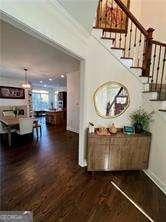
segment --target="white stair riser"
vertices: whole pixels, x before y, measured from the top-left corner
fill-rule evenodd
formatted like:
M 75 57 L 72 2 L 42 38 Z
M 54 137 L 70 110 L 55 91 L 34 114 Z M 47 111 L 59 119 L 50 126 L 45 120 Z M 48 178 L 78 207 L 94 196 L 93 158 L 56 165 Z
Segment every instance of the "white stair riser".
M 131 59 L 121 59 L 123 58 L 120 59 L 121 61 L 126 67 L 130 68 L 133 64 L 133 60 Z
M 149 78 L 147 77 L 140 77 L 141 82 L 144 83 L 148 83 Z
M 103 45 L 108 49 L 110 50 L 111 46 L 112 48 L 113 46 L 112 40 L 106 39 L 102 39 L 100 40 Z
M 155 109 L 155 110 L 164 109 L 165 111 L 166 107 L 166 101 L 150 101 Z
M 116 58 L 121 59 L 121 58 L 123 55 L 123 50 L 115 49 L 111 49 L 111 52 Z
M 100 40 L 102 36 L 102 30 L 100 29 L 92 29 L 92 30 L 91 34 L 96 37 L 96 38 Z
M 149 91 L 150 90 L 150 86 L 149 83 L 145 83 L 147 84 L 143 84 L 143 91 Z
M 142 69 L 134 68 L 130 68 L 132 72 L 136 74 L 137 76 L 141 76 L 142 74 Z
M 102 37 L 102 30 L 98 29 L 93 29 L 91 33 L 94 37 L 98 39 L 106 48 L 111 49 L 109 48 L 113 47 L 113 40 L 109 39 L 104 39 L 100 38 Z
M 161 104 L 161 109 L 166 109 L 166 101 L 162 101 Z
M 154 99 L 154 100 L 158 98 L 158 93 L 156 92 L 151 92 L 147 93 L 143 93 L 144 98 L 148 99 L 149 100 Z
M 166 113 L 164 112 L 160 112 L 160 115 L 162 115 L 166 122 Z

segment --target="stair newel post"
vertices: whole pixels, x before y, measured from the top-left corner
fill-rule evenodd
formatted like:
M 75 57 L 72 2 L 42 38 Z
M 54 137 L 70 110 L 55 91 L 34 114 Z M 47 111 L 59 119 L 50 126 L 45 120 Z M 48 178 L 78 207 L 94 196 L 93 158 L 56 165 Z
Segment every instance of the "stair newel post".
M 153 34 L 154 30 L 153 28 L 149 28 L 147 31 L 147 36 L 145 38 L 144 48 L 143 57 L 143 64 L 142 69 L 143 67 L 142 74 L 144 76 L 145 76 L 149 77 L 150 73 L 151 56 L 152 54 L 152 46 Z

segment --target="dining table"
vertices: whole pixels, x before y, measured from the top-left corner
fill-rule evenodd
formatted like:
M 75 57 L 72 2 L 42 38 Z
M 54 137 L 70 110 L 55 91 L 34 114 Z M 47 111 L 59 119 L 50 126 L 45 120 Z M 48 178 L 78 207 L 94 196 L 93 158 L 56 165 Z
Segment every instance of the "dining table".
M 16 117 L 10 116 L 6 116 L 4 117 L 0 117 L 0 122 L 5 125 L 8 133 L 8 143 L 11 148 L 11 137 L 12 131 L 15 127 L 15 129 L 19 127 L 19 119 L 22 118 L 27 118 L 25 117 Z M 39 120 L 35 119 L 37 118 L 31 117 L 33 120 L 33 122 L 37 122 Z

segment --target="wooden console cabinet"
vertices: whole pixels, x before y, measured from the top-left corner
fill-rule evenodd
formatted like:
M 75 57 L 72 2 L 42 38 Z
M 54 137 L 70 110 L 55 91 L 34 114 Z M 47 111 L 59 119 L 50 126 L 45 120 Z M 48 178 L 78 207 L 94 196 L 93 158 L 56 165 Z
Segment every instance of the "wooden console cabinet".
M 89 134 L 88 135 L 88 171 L 105 171 L 126 170 L 136 170 L 147 169 L 148 165 L 150 148 L 151 137 L 150 133 L 130 135 L 123 134 L 123 132 L 117 132 L 119 133 L 106 136 L 100 135 L 95 134 L 97 133 Z

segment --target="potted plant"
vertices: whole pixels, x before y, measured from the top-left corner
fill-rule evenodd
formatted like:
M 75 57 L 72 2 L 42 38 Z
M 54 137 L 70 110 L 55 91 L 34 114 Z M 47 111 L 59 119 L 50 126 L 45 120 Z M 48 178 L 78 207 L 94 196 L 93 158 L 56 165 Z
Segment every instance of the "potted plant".
M 145 111 L 146 110 L 140 108 L 140 109 L 134 112 L 130 115 L 130 117 L 132 121 L 132 123 L 135 128 L 135 132 L 137 133 L 141 133 L 145 131 L 148 131 L 150 122 L 152 121 L 152 117 L 154 113 L 154 111 L 153 111 L 149 113 Z

